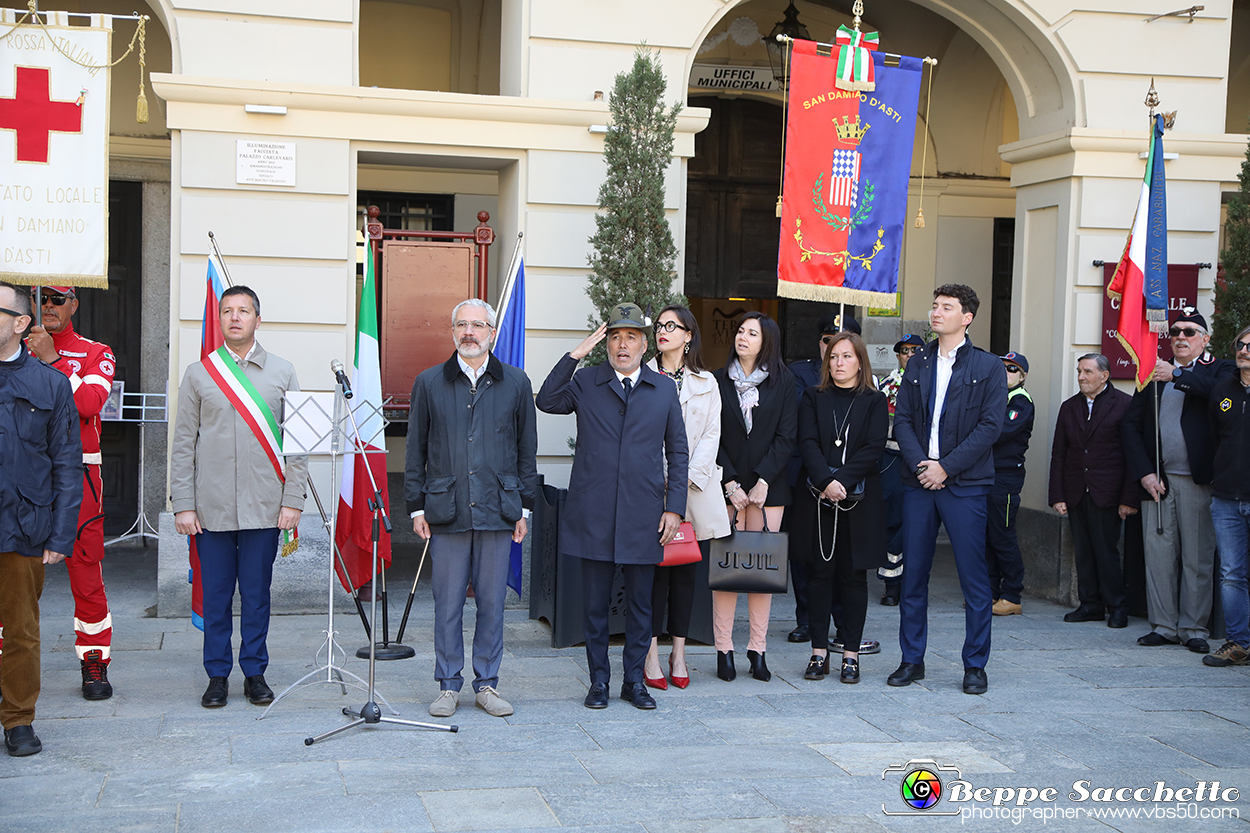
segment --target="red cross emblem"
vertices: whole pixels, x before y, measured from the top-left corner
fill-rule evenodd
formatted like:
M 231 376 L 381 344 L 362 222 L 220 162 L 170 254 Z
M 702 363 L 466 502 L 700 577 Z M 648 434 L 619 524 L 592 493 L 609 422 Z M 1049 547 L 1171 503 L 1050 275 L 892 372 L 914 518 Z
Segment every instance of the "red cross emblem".
M 16 67 L 15 98 L 0 98 L 0 130 L 12 130 L 16 132 L 16 160 L 22 162 L 48 163 L 50 132 L 82 133 L 82 111 L 75 101 L 54 101 L 50 99 L 50 70 L 46 68 Z

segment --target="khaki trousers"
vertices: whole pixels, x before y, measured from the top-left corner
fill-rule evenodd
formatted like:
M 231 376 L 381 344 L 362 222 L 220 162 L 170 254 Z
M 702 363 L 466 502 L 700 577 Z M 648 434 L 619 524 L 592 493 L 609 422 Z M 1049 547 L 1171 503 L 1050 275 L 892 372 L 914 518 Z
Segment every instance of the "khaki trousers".
M 0 662 L 0 691 L 4 692 L 0 706 L 0 724 L 5 729 L 31 724 L 35 714 L 35 706 L 40 690 L 40 663 L 41 657 L 39 603 L 44 583 L 44 566 L 41 558 L 23 556 L 15 552 L 0 553 L 0 619 L 4 624 L 3 658 Z

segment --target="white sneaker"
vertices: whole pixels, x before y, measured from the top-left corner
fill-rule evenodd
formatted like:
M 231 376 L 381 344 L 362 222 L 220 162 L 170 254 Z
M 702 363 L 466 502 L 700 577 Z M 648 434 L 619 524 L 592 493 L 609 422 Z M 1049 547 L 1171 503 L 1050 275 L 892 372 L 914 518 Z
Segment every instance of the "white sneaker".
M 434 717 L 451 717 L 455 712 L 458 705 L 458 698 L 459 692 L 452 690 L 441 690 L 437 699 L 430 704 L 429 709 L 429 714 Z
M 503 699 L 493 687 L 487 686 L 476 692 L 476 705 L 492 716 L 505 717 L 514 714 L 513 706 Z

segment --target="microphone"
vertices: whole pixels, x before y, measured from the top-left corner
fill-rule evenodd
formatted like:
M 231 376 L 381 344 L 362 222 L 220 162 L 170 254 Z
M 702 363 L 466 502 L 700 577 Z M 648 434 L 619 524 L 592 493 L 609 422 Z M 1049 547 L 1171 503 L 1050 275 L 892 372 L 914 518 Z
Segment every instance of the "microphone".
M 344 365 L 338 359 L 333 359 L 330 363 L 331 370 L 335 375 L 337 382 L 341 385 L 345 399 L 351 399 L 353 395 L 350 382 L 344 371 Z

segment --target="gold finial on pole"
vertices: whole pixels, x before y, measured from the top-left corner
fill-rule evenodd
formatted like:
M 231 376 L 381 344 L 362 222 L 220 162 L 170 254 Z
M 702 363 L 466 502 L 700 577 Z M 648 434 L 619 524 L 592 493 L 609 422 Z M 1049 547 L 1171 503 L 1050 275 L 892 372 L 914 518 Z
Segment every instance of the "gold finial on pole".
M 1154 79 L 1152 76 L 1150 87 L 1146 97 L 1143 103 L 1149 108 L 1150 114 L 1150 118 L 1153 120 L 1155 109 L 1160 105 L 1160 99 L 1155 87 Z
M 853 27 L 855 30 L 859 30 L 864 9 L 863 0 L 855 0 L 853 7 Z

